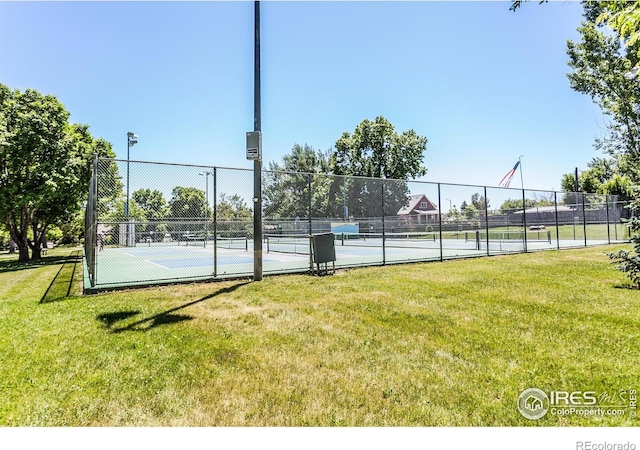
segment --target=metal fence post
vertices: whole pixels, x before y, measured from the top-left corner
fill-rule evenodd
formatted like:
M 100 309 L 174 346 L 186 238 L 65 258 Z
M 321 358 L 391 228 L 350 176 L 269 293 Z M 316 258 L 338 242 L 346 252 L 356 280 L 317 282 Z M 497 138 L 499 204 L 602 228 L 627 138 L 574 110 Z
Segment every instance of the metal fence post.
M 526 190 L 522 189 L 523 209 L 523 238 L 524 252 L 528 252 L 527 243 L 527 234 L 526 207 L 526 196 L 525 191 Z
M 308 176 L 308 217 L 309 235 L 313 235 L 312 222 L 312 211 L 313 207 L 312 205 L 313 201 L 312 194 L 312 174 L 309 173 Z
M 583 222 L 584 242 L 586 248 L 587 246 L 587 238 L 586 217 L 585 196 L 584 192 L 581 194 L 582 200 L 582 206 Z
M 385 221 L 385 198 L 384 179 L 380 179 L 381 192 L 382 220 L 382 251 L 383 255 L 382 260 L 382 264 L 386 266 L 386 244 Z
M 609 195 L 605 195 L 606 218 L 607 228 L 607 236 L 608 244 L 611 244 L 610 227 L 609 208 Z
M 617 195 L 613 197 L 614 199 L 612 203 L 613 203 L 613 232 L 614 238 L 617 243 L 618 239 L 618 223 L 620 220 L 620 214 L 618 214 L 618 197 Z
M 561 249 L 560 248 L 559 227 L 558 216 L 557 192 L 554 191 L 554 199 L 555 219 L 556 233 L 557 249 Z
M 93 169 L 94 177 L 93 189 L 94 189 L 93 195 L 92 210 L 91 214 L 92 218 L 92 225 L 94 229 L 94 233 L 97 233 L 98 218 L 97 211 L 98 187 L 98 156 L 96 153 L 94 156 L 94 165 Z M 94 265 L 93 274 L 93 282 L 92 286 L 97 284 L 97 267 L 98 263 L 97 261 L 95 245 L 94 245 L 92 250 L 93 256 Z M 95 242 L 95 236 L 92 240 Z
M 441 184 L 437 182 L 438 198 L 438 203 L 439 231 L 439 237 L 440 257 L 440 261 L 443 261 L 443 254 L 442 231 L 442 218 L 441 195 Z
M 217 267 L 218 263 L 217 250 L 218 237 L 217 239 L 217 168 L 213 166 L 213 222 L 213 229 L 214 245 L 213 249 L 214 253 L 214 269 L 213 276 L 217 278 Z
M 615 199 L 615 201 L 613 205 L 613 222 L 614 224 L 613 229 L 615 236 L 616 242 L 618 239 L 618 222 L 620 222 L 621 214 L 617 211 L 619 210 L 618 201 L 618 197 L 616 194 Z
M 487 204 L 488 206 L 487 189 L 485 185 L 484 187 L 484 196 L 485 206 L 484 211 L 485 209 L 485 225 L 486 235 L 487 251 L 487 255 L 490 255 L 490 250 L 489 246 L 490 242 L 489 235 L 488 212 L 488 209 Z
M 312 274 L 314 273 L 312 239 L 313 232 L 312 227 L 312 176 L 310 173 L 307 175 L 308 193 L 308 217 L 309 237 L 308 241 L 309 249 L 309 255 L 310 269 Z

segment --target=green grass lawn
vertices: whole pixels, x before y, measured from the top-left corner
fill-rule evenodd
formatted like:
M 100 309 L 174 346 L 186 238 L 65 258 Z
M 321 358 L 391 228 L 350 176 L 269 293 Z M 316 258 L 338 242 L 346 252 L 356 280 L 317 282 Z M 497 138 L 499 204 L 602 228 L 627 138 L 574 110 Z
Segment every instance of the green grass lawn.
M 322 278 L 299 275 L 266 277 L 262 282 L 232 281 L 159 287 L 80 296 L 82 270 L 74 249 L 54 249 L 41 264 L 20 265 L 12 255 L 0 255 L 0 426 L 266 426 L 620 426 L 639 425 L 638 419 L 611 417 L 546 416 L 538 421 L 525 420 L 516 409 L 517 396 L 525 389 L 612 392 L 640 388 L 640 291 L 625 288 L 626 278 L 611 265 L 604 252 L 629 247 L 620 245 L 464 260 L 357 269 Z
M 629 229 L 624 223 L 613 223 L 609 225 L 605 224 L 586 224 L 586 231 L 587 239 L 594 240 L 598 240 L 625 241 L 629 240 Z M 543 231 L 535 231 L 527 230 L 527 235 L 529 239 L 536 239 L 548 232 L 552 233 L 550 234 L 553 243 L 558 238 L 561 240 L 584 240 L 585 234 L 585 228 L 581 222 L 574 225 L 549 226 Z M 513 226 L 504 226 L 500 227 L 493 227 L 490 231 L 521 231 L 523 227 Z

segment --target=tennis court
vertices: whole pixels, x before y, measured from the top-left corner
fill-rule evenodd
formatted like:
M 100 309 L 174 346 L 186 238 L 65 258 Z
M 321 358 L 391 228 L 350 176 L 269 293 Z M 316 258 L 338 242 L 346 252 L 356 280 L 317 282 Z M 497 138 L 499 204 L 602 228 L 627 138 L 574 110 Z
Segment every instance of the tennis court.
M 106 247 L 98 253 L 96 269 L 101 284 L 105 288 L 136 284 L 143 279 L 151 284 L 166 282 L 249 276 L 253 275 L 253 239 L 241 238 L 203 241 L 198 243 L 191 242 L 180 245 L 169 245 L 165 243 L 141 243 L 133 247 Z M 335 235 L 336 268 L 343 268 L 359 266 L 485 256 L 490 254 L 515 253 L 526 251 L 550 250 L 558 247 L 559 242 L 551 238 L 550 232 L 534 233 L 524 241 L 522 232 L 493 232 L 488 235 L 482 231 L 441 233 L 413 233 L 342 235 Z M 263 242 L 263 269 L 265 273 L 305 272 L 310 270 L 312 246 L 310 235 L 265 235 Z M 581 242 L 566 240 L 560 244 L 567 247 L 585 245 Z M 608 242 L 593 240 L 590 245 L 606 244 Z
M 580 247 L 629 241 L 628 231 L 623 224 L 629 213 L 617 197 L 594 194 L 550 192 L 477 186 L 277 171 L 263 171 L 262 250 L 262 274 L 309 273 L 314 270 L 311 235 L 333 233 L 337 268 L 453 259 Z M 85 290 L 97 290 L 173 282 L 248 277 L 254 276 L 253 174 L 251 170 L 96 158 L 90 186 L 85 225 Z M 462 213 L 462 204 L 477 201 L 476 211 Z M 126 179 L 131 188 L 126 190 L 121 180 Z
M 149 284 L 176 281 L 194 281 L 222 277 L 234 277 L 247 276 L 253 273 L 253 241 L 246 238 L 237 241 L 244 244 L 234 244 L 234 248 L 219 248 L 212 240 L 200 245 L 175 245 L 144 243 L 131 247 L 106 247 L 97 253 L 95 269 L 101 283 L 105 288 L 136 284 L 143 280 L 149 281 Z M 294 255 L 275 254 L 263 256 L 263 263 L 285 271 L 298 266 L 298 258 Z M 229 241 L 221 241 L 221 246 L 228 245 Z
M 141 243 L 133 247 L 107 247 L 97 252 L 95 270 L 102 289 L 114 288 L 139 284 L 142 279 L 147 284 L 252 276 L 254 268 L 253 240 L 248 238 L 238 238 L 233 240 L 210 241 L 197 243 L 191 242 L 180 245 L 169 245 L 161 243 Z M 575 247 L 584 246 L 583 241 L 549 239 L 550 233 L 544 233 L 541 238 L 529 238 L 524 242 L 521 232 L 489 234 L 476 232 L 443 233 L 442 239 L 438 233 L 405 234 L 347 236 L 335 235 L 336 268 L 345 268 L 362 266 L 449 259 L 555 249 L 560 247 Z M 312 249 L 310 235 L 265 235 L 263 242 L 263 269 L 266 274 L 309 272 L 312 262 Z M 607 244 L 606 240 L 591 240 L 588 245 Z

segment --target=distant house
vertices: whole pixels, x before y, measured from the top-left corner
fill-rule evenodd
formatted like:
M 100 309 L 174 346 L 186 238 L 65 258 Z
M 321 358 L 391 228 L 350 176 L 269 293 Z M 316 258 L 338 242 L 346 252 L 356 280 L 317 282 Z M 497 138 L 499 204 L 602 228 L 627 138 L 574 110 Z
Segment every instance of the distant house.
M 398 211 L 397 216 L 406 220 L 417 222 L 437 222 L 439 219 L 439 213 L 437 207 L 423 194 L 416 194 L 408 197 L 407 204 Z

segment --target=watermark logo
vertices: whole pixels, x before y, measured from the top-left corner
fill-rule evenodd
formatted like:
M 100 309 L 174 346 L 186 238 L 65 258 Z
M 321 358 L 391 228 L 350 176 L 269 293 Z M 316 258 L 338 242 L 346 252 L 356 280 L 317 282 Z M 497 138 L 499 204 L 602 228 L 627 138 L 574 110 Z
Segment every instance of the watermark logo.
M 602 442 L 580 441 L 576 441 L 576 450 L 636 450 L 636 444 L 628 441 L 626 443 L 618 442 Z
M 540 419 L 547 414 L 559 416 L 567 416 L 572 415 L 586 417 L 604 416 L 627 417 L 633 419 L 637 417 L 637 389 L 629 389 L 607 392 L 585 391 L 571 391 L 553 390 L 548 393 L 536 388 L 530 388 L 523 391 L 518 398 L 518 410 L 526 418 L 532 420 Z
M 545 392 L 536 388 L 530 388 L 523 391 L 518 398 L 518 411 L 526 418 L 532 420 L 540 419 L 546 415 L 549 409 L 549 398 Z

